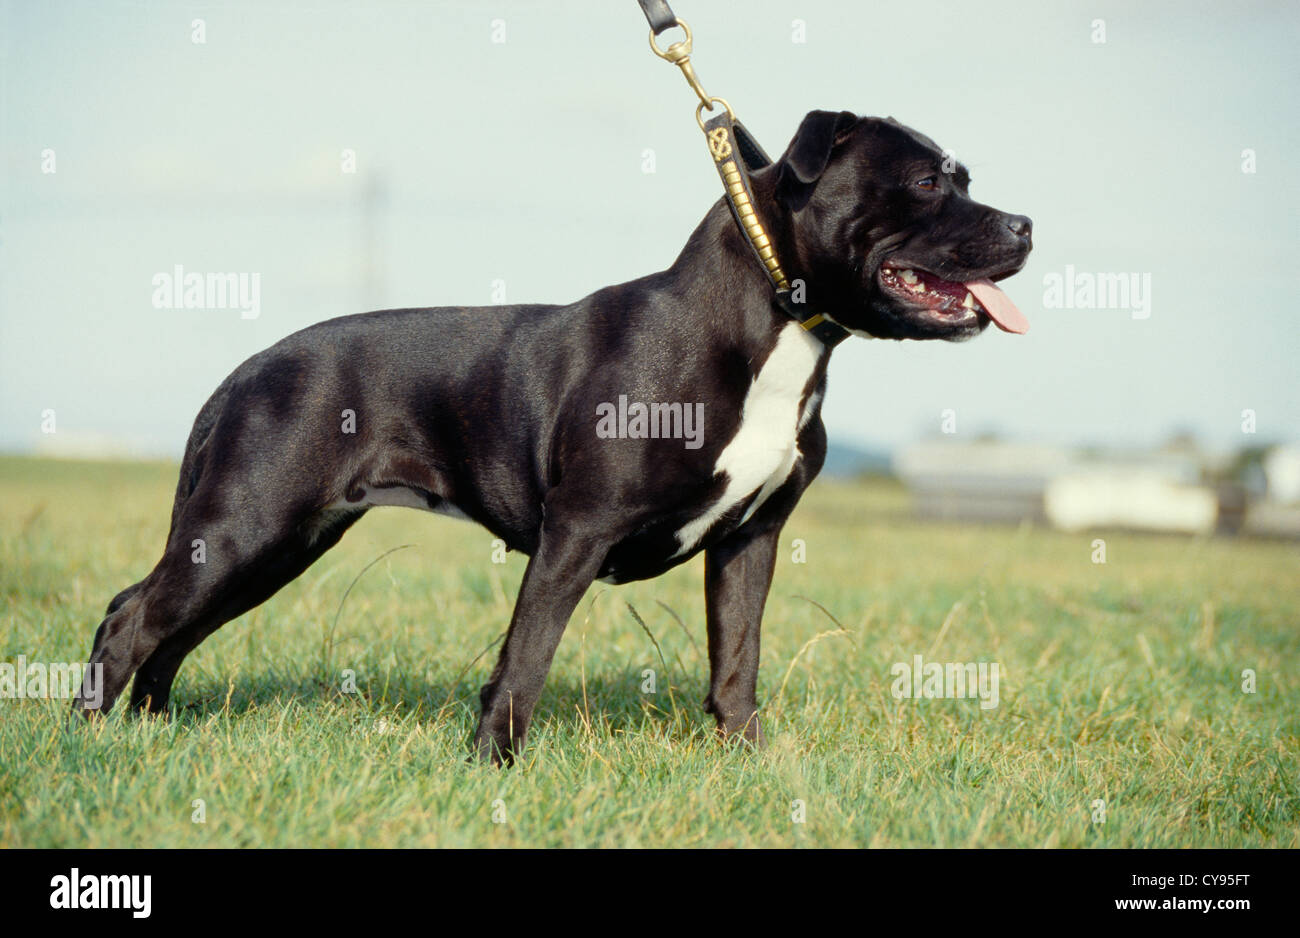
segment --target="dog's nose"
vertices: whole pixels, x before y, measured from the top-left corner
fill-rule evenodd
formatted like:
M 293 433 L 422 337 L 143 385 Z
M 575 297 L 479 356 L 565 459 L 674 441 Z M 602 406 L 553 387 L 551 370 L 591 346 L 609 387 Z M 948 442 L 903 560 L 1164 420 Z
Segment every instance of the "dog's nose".
M 1006 219 L 1006 225 L 1017 237 L 1028 240 L 1031 236 L 1032 230 L 1032 221 L 1029 217 L 1021 215 L 1009 215 Z

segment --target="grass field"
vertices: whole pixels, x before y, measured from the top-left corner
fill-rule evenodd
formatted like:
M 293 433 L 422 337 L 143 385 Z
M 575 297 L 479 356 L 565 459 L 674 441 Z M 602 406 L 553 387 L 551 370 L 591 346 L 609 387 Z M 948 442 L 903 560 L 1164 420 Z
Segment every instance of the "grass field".
M 66 726 L 67 700 L 0 700 L 0 846 L 1009 846 L 1117 847 L 1300 846 L 1300 556 L 1294 544 L 927 524 L 908 519 L 906 496 L 895 486 L 817 482 L 787 527 L 763 632 L 760 703 L 770 746 L 758 755 L 719 746 L 700 704 L 707 685 L 700 558 L 656 581 L 592 589 L 571 621 L 534 720 L 525 759 L 509 772 L 466 764 L 480 686 L 489 672 L 525 564 L 519 555 L 494 564 L 491 534 L 468 524 L 401 509 L 375 509 L 330 554 L 264 606 L 224 627 L 185 661 L 167 719 L 122 719 Z M 0 661 L 83 661 L 108 599 L 151 569 L 167 532 L 174 466 L 56 462 L 0 458 Z M 890 667 L 920 653 L 926 660 L 999 662 L 1000 705 L 983 710 L 976 699 L 895 699 Z M 1095 536 L 1105 537 L 1107 564 L 1092 563 Z M 342 693 L 345 669 L 355 672 L 358 693 Z M 1242 692 L 1244 669 L 1256 672 L 1257 692 Z M 644 670 L 655 671 L 657 692 L 643 693 Z M 801 538 L 807 563 L 793 562 Z

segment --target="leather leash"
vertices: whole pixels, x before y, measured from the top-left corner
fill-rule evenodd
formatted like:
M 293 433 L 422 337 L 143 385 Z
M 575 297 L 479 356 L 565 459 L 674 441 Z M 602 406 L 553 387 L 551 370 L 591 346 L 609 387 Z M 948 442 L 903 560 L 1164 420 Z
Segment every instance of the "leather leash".
M 705 135 L 710 154 L 723 185 L 727 203 L 734 219 L 756 259 L 766 272 L 775 292 L 774 301 L 779 308 L 827 346 L 833 347 L 849 336 L 849 332 L 820 313 L 811 313 L 796 295 L 756 212 L 750 173 L 771 164 L 771 159 L 736 117 L 727 100 L 706 94 L 691 64 L 692 34 L 686 23 L 676 17 L 665 0 L 638 0 L 650 26 L 650 45 L 655 54 L 680 68 L 699 101 L 696 111 L 696 121 Z M 685 38 L 661 50 L 656 41 L 657 35 L 676 25 L 685 32 Z M 706 121 L 703 114 L 714 111 L 716 104 L 719 112 Z M 796 279 L 795 286 L 802 288 L 803 284 Z

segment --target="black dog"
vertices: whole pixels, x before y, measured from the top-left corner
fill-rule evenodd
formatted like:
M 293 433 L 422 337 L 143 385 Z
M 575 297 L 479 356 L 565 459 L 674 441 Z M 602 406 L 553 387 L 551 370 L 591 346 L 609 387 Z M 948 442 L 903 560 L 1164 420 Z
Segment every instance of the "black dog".
M 202 407 L 186 446 L 164 555 L 148 577 L 115 596 L 95 637 L 91 663 L 103 666 L 101 710 L 109 708 L 135 673 L 130 706 L 161 711 L 183 658 L 218 627 L 266 600 L 311 565 L 372 505 L 397 504 L 466 516 L 530 557 L 504 646 L 481 696 L 482 712 L 474 743 L 480 758 L 506 762 L 519 752 L 566 621 L 593 579 L 621 582 L 653 577 L 704 551 L 711 685 L 705 705 L 723 732 L 761 743 L 756 701 L 760 624 L 782 526 L 823 462 L 827 440 L 820 417 L 829 349 L 773 303 L 773 288 L 722 200 L 711 209 L 671 268 L 566 305 L 389 310 L 335 319 L 295 333 L 237 367 Z M 805 282 L 809 306 L 856 334 L 885 338 L 967 339 L 994 321 L 1009 331 L 1024 331 L 1024 319 L 991 282 L 1019 271 L 1030 250 L 1030 221 L 972 201 L 965 168 L 947 165 L 933 141 L 893 121 L 818 111 L 806 116 L 785 155 L 753 176 L 754 205 L 787 272 Z M 205 563 L 195 563 L 195 540 L 204 541 Z

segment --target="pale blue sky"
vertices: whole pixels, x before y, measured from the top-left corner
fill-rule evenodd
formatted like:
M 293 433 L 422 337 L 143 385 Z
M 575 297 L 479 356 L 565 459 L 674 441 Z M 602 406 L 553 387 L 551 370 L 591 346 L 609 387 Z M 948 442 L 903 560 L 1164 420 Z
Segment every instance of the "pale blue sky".
M 563 302 L 668 265 L 719 192 L 681 76 L 648 52 L 645 23 L 633 0 L 590 2 L 20 2 L 0 1 L 0 450 L 26 449 L 40 440 L 41 411 L 54 408 L 60 437 L 113 439 L 140 452 L 178 455 L 196 410 L 222 377 L 247 356 L 306 324 L 376 306 L 488 303 L 497 278 L 511 301 Z M 833 441 L 892 446 L 938 430 L 941 410 L 956 408 L 960 435 L 994 429 L 1017 439 L 1144 444 L 1185 426 L 1217 446 L 1300 437 L 1295 294 L 1300 136 L 1294 107 L 1300 78 L 1300 5 L 1289 3 L 722 2 L 676 0 L 695 33 L 697 68 L 709 92 L 725 96 L 774 155 L 813 107 L 894 116 L 932 136 L 971 167 L 975 197 L 1034 218 L 1036 250 L 1027 269 L 1004 285 L 1032 321 L 1027 337 L 990 332 L 966 345 L 849 341 L 835 353 L 825 416 Z M 151 277 L 181 263 L 189 270 L 259 272 L 262 313 L 154 309 Z M 1079 271 L 1150 273 L 1152 316 L 1138 321 L 1125 311 L 1043 309 L 1044 277 L 1069 265 Z M 363 286 L 361 191 L 376 176 L 385 192 L 375 238 L 382 255 L 381 290 Z M 1258 438 L 1240 434 L 1242 409 L 1258 412 Z M 342 149 L 357 151 L 358 174 L 339 172 Z M 41 173 L 43 149 L 56 150 L 57 174 Z M 206 20 L 206 44 L 191 43 L 193 18 Z M 1256 151 L 1257 173 L 1240 171 L 1244 148 Z M 791 42 L 793 19 L 806 22 L 806 44 Z M 1105 20 L 1106 43 L 1092 42 L 1093 20 Z M 505 21 L 505 43 L 493 43 L 493 19 Z M 644 150 L 655 151 L 655 173 L 642 172 Z

